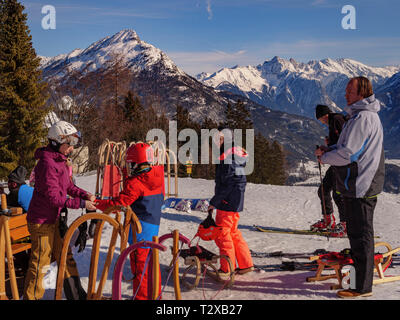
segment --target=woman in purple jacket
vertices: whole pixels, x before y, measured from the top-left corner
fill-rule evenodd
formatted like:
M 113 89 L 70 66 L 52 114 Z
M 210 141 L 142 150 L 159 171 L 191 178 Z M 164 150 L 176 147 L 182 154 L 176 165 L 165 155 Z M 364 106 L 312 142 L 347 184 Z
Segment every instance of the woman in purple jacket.
M 95 210 L 94 204 L 95 196 L 75 186 L 70 176 L 67 164 L 67 157 L 80 142 L 80 136 L 74 126 L 64 121 L 59 121 L 50 128 L 48 133 L 49 145 L 36 150 L 35 157 L 38 161 L 34 170 L 35 178 L 35 186 L 32 199 L 27 214 L 28 228 L 31 235 L 32 248 L 28 271 L 25 278 L 24 291 L 24 300 L 37 300 L 42 298 L 44 294 L 43 279 L 47 269 L 52 261 L 58 261 L 62 245 L 62 239 L 59 229 L 59 220 L 61 209 L 66 208 Z M 69 248 L 67 260 L 66 276 L 64 282 L 64 292 L 67 299 L 86 299 L 86 294 L 80 283 L 78 270 Z

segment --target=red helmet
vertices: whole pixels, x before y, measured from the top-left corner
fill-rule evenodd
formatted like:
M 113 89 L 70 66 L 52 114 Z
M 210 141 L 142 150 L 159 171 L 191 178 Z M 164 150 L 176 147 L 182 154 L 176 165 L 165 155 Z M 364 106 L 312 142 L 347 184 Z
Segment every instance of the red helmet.
M 153 151 L 152 147 L 148 144 L 144 143 L 138 143 L 131 146 L 127 149 L 126 156 L 126 162 L 129 163 L 141 164 L 142 163 L 153 163 L 154 158 Z

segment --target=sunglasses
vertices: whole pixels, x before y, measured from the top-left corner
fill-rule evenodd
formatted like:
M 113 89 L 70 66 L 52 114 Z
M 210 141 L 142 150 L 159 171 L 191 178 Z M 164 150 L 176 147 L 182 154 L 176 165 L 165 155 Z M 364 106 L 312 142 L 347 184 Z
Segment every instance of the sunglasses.
M 82 144 L 82 139 L 81 134 L 80 132 L 76 132 L 76 133 L 66 136 L 63 137 L 64 141 L 64 143 L 74 147 L 80 147 Z

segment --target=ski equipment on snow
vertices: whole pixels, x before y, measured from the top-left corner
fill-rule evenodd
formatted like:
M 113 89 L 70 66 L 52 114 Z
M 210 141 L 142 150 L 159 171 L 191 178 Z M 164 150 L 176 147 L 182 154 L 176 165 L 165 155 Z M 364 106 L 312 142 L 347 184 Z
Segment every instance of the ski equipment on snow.
M 168 198 L 164 200 L 164 203 L 161 209 L 163 211 L 168 208 L 175 209 L 179 211 L 191 212 L 191 210 L 195 211 L 199 211 L 206 212 L 208 208 L 210 199 L 192 198 L 194 199 L 188 198 Z

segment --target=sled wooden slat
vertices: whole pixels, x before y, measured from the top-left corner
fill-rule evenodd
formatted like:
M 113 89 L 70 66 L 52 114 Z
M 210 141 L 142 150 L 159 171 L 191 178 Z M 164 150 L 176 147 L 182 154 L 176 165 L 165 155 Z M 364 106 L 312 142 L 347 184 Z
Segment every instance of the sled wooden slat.
M 94 300 L 99 300 L 101 299 L 101 295 L 104 287 L 111 264 L 116 245 L 118 234 L 121 233 L 121 235 L 125 235 L 121 227 L 121 229 L 114 228 L 112 232 L 109 248 L 102 273 L 101 277 L 99 282 L 98 289 L 94 298 Z M 117 213 L 116 220 L 120 226 L 120 215 L 121 214 Z
M 173 234 L 173 261 L 175 262 L 173 266 L 173 276 L 174 282 L 175 296 L 176 300 L 181 300 L 181 293 L 179 279 L 179 231 L 174 229 Z
M 7 257 L 8 272 L 11 286 L 12 296 L 14 300 L 19 300 L 19 295 L 16 278 L 12 248 L 11 241 L 9 225 L 9 217 L 2 215 L 0 217 L 0 261 L 0 300 L 8 300 L 5 290 L 5 258 Z
M 16 243 L 21 240 L 26 240 L 30 235 L 27 224 L 27 214 L 19 214 L 21 215 L 12 216 L 8 218 L 8 222 L 10 237 L 12 245 L 12 254 L 16 254 L 23 251 L 31 249 L 31 243 L 25 241 L 22 243 Z
M 13 216 L 9 221 L 9 226 L 10 230 L 17 228 L 21 226 L 23 226 L 27 225 L 27 215 L 25 214 L 20 214 L 22 215 Z
M 152 264 L 151 262 L 152 270 L 152 300 L 157 300 L 160 294 L 159 288 L 160 284 L 160 269 L 159 258 L 159 254 L 158 250 L 152 250 Z M 159 239 L 157 236 L 153 236 L 152 240 L 153 243 L 157 244 L 159 243 Z
M 173 243 L 172 252 L 173 258 L 169 266 L 171 268 L 173 268 L 174 289 L 175 295 L 176 300 L 181 300 L 181 293 L 179 273 L 179 251 L 180 253 L 179 243 L 183 245 L 190 246 L 190 240 L 186 237 L 180 234 L 178 230 L 175 230 L 171 233 L 165 234 L 159 238 L 159 243 L 162 244 L 165 240 L 173 238 Z M 196 270 L 200 270 L 200 266 Z M 184 275 L 182 279 L 184 282 Z
M 88 213 L 76 219 L 70 226 L 64 238 L 64 241 L 61 253 L 60 262 L 58 269 L 55 299 L 60 300 L 62 296 L 62 290 L 65 274 L 67 253 L 70 242 L 73 235 L 80 225 L 86 221 L 93 219 L 97 219 L 100 220 L 96 227 L 96 231 L 101 231 L 106 220 L 118 233 L 123 238 L 125 238 L 121 224 L 115 219 L 104 213 Z M 94 241 L 98 243 L 98 245 L 94 245 L 92 249 L 92 257 L 97 263 L 94 263 L 91 259 L 91 272 L 89 275 L 89 281 L 88 292 L 87 298 L 88 300 L 96 298 L 102 293 L 100 292 L 94 293 L 94 288 L 96 281 L 97 271 L 100 243 L 100 235 L 96 233 Z M 111 240 L 109 252 L 114 248 Z M 104 268 L 110 268 L 106 264 Z M 110 256 L 112 260 L 113 251 Z M 125 242 L 125 239 L 121 240 Z M 108 262 L 108 258 L 106 262 Z

